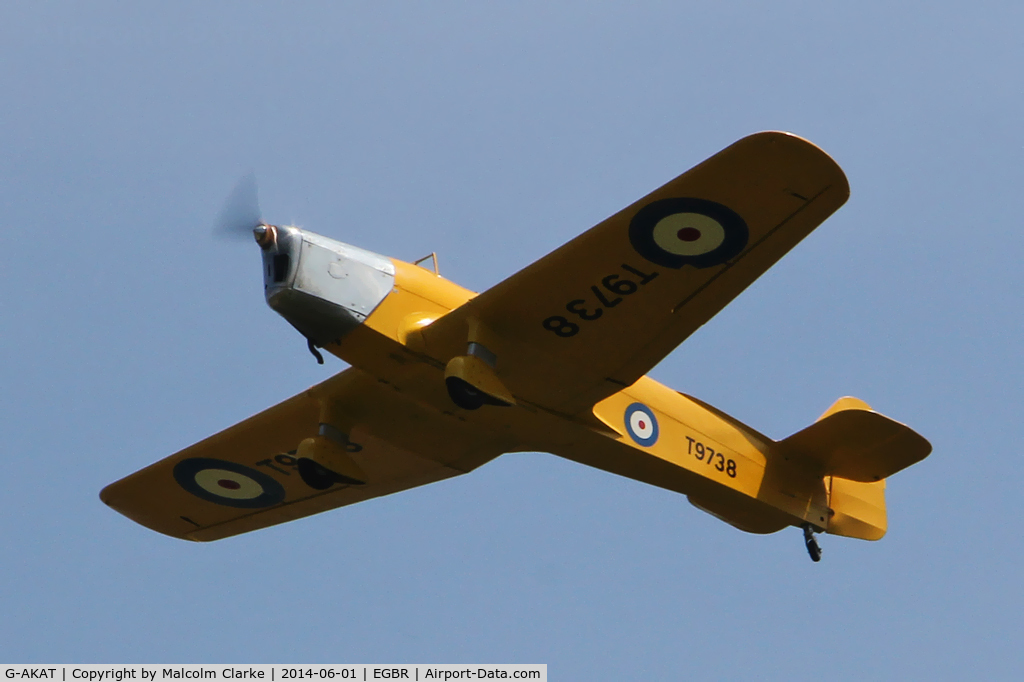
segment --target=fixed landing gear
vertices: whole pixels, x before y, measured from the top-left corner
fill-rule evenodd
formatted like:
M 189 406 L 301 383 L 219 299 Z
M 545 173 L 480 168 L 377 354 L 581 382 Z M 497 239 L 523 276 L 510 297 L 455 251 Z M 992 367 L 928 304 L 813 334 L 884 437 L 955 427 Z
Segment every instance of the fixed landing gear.
M 448 377 L 445 381 L 449 395 L 453 403 L 462 409 L 471 410 L 476 410 L 483 406 L 487 400 L 487 396 L 464 380 L 457 377 Z
M 362 485 L 366 482 L 337 473 L 328 469 L 312 459 L 300 457 L 297 463 L 299 474 L 304 483 L 315 490 L 325 490 L 336 484 L 347 485 Z
M 336 475 L 332 472 L 311 459 L 305 458 L 298 458 L 297 467 L 301 478 L 308 486 L 316 490 L 325 490 L 329 488 L 337 482 Z
M 813 536 L 814 532 L 810 524 L 803 524 L 803 533 L 805 545 L 812 561 L 817 562 L 821 561 L 822 550 L 816 541 Z

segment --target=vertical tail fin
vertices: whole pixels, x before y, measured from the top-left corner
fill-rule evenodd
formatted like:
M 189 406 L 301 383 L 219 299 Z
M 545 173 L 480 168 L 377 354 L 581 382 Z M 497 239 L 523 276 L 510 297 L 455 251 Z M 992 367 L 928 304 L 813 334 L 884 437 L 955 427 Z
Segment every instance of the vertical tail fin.
M 847 396 L 839 398 L 815 421 L 821 421 L 835 413 L 847 410 L 869 410 L 873 409 L 864 401 L 854 397 Z
M 882 538 L 887 530 L 887 511 L 885 499 L 886 479 L 872 482 L 859 482 L 835 476 L 825 476 L 825 484 L 828 491 L 829 507 L 833 513 L 829 521 L 826 533 L 867 540 L 877 540 Z M 854 397 L 842 397 L 819 417 L 820 421 L 836 413 L 848 410 L 872 410 L 867 403 Z

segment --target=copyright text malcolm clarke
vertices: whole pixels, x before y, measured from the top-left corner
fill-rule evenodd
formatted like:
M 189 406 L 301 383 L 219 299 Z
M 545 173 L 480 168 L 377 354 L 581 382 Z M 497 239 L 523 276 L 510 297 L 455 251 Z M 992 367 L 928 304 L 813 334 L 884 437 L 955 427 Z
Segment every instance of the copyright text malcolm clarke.
M 380 680 L 418 682 L 423 681 L 451 682 L 458 680 L 531 680 L 537 682 L 547 682 L 547 664 L 484 664 L 476 665 L 454 664 L 361 664 L 221 665 L 61 665 L 0 665 L 3 676 L 0 682 L 36 680 L 59 682 L 170 682 L 177 680 L 201 680 L 243 682 L 313 682 L 322 681 L 341 682 L 352 680 L 363 682 Z

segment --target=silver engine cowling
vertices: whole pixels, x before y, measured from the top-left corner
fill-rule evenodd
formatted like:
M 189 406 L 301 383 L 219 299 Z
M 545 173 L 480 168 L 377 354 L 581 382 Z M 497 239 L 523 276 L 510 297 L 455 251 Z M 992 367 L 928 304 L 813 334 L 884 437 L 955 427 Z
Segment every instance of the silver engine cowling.
M 317 347 L 339 342 L 348 332 L 363 322 L 394 288 L 395 267 L 388 258 L 298 228 L 262 225 L 255 230 L 256 239 L 263 252 L 265 298 L 269 306 L 281 315 Z

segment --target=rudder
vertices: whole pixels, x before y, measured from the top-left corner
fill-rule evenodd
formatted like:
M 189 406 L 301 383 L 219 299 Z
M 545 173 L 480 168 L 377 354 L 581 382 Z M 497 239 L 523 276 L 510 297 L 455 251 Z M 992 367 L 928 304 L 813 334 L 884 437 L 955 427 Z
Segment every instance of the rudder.
M 828 522 L 826 533 L 867 540 L 880 540 L 887 532 L 887 512 L 885 498 L 886 479 L 875 482 L 859 482 L 831 476 L 825 478 L 828 492 L 829 506 L 833 513 Z

